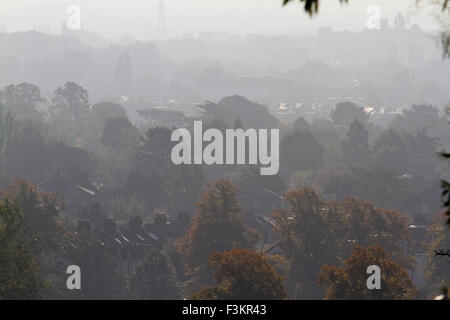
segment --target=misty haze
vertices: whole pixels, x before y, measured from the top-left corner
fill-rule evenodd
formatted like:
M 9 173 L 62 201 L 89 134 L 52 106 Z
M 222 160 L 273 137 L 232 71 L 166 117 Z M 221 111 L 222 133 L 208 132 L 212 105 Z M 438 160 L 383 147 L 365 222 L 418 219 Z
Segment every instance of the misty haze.
M 45 1 L 8 0 L 0 2 L 0 300 L 336 300 L 360 300 L 447 299 L 450 282 L 450 4 L 444 0 L 347 0 L 263 0 Z M 196 309 L 188 303 L 179 315 L 212 315 L 218 309 Z M 264 315 L 261 305 L 253 305 L 245 312 Z M 222 311 L 233 315 L 233 307 Z

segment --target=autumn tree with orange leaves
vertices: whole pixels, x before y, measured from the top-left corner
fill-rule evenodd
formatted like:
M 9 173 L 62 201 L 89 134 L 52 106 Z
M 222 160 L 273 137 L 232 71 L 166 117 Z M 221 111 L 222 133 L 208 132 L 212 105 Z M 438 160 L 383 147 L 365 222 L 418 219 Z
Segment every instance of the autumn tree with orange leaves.
M 187 234 L 178 240 L 178 250 L 182 254 L 188 274 L 192 277 L 191 283 L 192 289 L 196 291 L 203 286 L 213 284 L 213 279 L 212 274 L 208 267 L 208 257 L 214 252 L 222 252 L 235 248 L 240 248 L 244 249 L 251 248 L 255 245 L 260 236 L 258 232 L 247 227 L 244 223 L 244 213 L 243 208 L 236 199 L 237 189 L 227 180 L 219 180 L 207 186 L 206 190 L 201 196 L 201 201 L 196 204 L 196 215 Z
M 266 257 L 251 250 L 233 248 L 230 250 L 222 253 L 218 252 L 212 254 L 209 259 L 210 266 L 215 270 L 214 277 L 219 286 L 213 287 L 207 287 L 194 295 L 191 299 L 200 300 L 281 300 L 287 297 L 283 284 L 283 277 L 279 275 L 275 272 L 275 268 L 271 265 Z
M 393 261 L 391 255 L 385 250 L 378 246 L 365 247 L 357 246 L 351 255 L 349 259 L 345 261 L 342 267 L 334 266 L 324 266 L 319 274 L 319 285 L 326 287 L 327 295 L 325 299 L 330 300 L 338 299 L 349 300 L 398 300 L 411 299 L 419 292 L 413 285 L 406 271 L 397 263 Z M 376 265 L 380 268 L 381 284 L 381 289 L 369 289 L 367 285 L 367 279 L 371 275 L 367 273 L 367 268 L 372 265 Z
M 287 203 L 287 209 L 282 209 L 271 215 L 276 222 L 275 233 L 280 239 L 279 244 L 289 262 L 289 269 L 287 273 L 287 286 L 290 296 L 296 299 L 320 299 L 323 293 L 316 283 L 317 273 L 323 265 L 337 262 L 339 254 L 339 236 L 342 232 L 342 226 L 339 222 L 340 218 L 336 206 L 320 198 L 312 189 L 303 188 L 288 193 L 284 196 Z
M 409 267 L 413 265 L 414 259 L 404 253 L 401 245 L 410 242 L 406 218 L 398 212 L 379 208 L 368 202 L 362 201 L 354 197 L 347 198 L 344 202 L 326 201 L 318 196 L 312 189 L 303 188 L 286 193 L 287 209 L 282 209 L 271 215 L 276 222 L 275 231 L 280 240 L 278 244 L 289 262 L 289 269 L 287 273 L 287 288 L 291 297 L 298 299 L 319 299 L 324 296 L 324 292 L 317 284 L 317 275 L 323 265 L 334 265 L 347 258 L 356 246 L 362 246 L 378 245 L 395 254 L 395 261 L 403 267 Z
M 342 222 L 345 227 L 343 235 L 346 241 L 342 241 L 345 246 L 343 254 L 347 257 L 356 246 L 370 246 L 377 245 L 389 251 L 393 256 L 395 261 L 405 268 L 412 268 L 415 262 L 413 258 L 405 254 L 403 245 L 410 242 L 410 232 L 408 229 L 408 224 L 407 217 L 394 210 L 384 209 L 377 207 L 369 202 L 361 200 L 355 197 L 349 197 L 339 204 L 340 210 L 342 213 Z

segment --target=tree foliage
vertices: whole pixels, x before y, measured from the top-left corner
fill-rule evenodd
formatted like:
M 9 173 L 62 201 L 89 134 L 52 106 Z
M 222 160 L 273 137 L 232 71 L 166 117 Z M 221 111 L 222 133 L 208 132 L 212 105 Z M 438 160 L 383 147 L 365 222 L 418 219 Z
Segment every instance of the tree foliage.
M 444 222 L 444 215 L 441 214 L 436 216 L 432 224 L 428 229 L 428 233 L 432 240 L 428 246 L 428 254 L 425 275 L 430 284 L 429 287 L 436 295 L 438 293 L 437 288 L 450 288 L 450 257 L 436 255 L 436 252 L 447 252 L 450 247 L 450 233 L 447 226 Z
M 54 96 L 52 99 L 53 106 L 51 106 L 51 110 L 56 113 L 63 116 L 68 120 L 72 122 L 83 122 L 87 119 L 89 112 L 89 95 L 86 89 L 74 82 L 66 82 L 63 87 L 58 87 L 56 91 L 55 89 Z
M 166 172 L 172 166 L 171 155 L 171 151 L 174 144 L 171 141 L 171 131 L 169 128 L 161 127 L 154 127 L 156 128 L 151 128 L 146 132 L 145 137 L 142 137 L 142 144 L 138 150 L 137 157 L 140 160 L 144 163 L 143 167 L 147 168 L 147 171 L 155 170 L 159 172 Z
M 369 153 L 368 130 L 365 129 L 364 124 L 357 119 L 350 123 L 349 129 L 347 135 L 347 140 L 342 143 L 342 151 L 344 163 L 349 167 L 354 167 L 352 166 L 361 167 L 366 166 L 368 161 Z
M 370 203 L 351 197 L 342 202 L 326 201 L 320 198 L 312 189 L 304 188 L 290 192 L 284 196 L 289 207 L 272 214 L 276 223 L 275 232 L 280 239 L 278 244 L 282 249 L 290 264 L 287 276 L 287 289 L 294 298 L 320 298 L 323 294 L 316 282 L 318 273 L 323 265 L 334 264 L 350 254 L 354 247 L 360 245 L 379 245 L 395 255 L 395 261 L 406 267 L 411 267 L 414 262 L 410 257 L 404 254 L 401 245 L 409 240 L 409 235 L 406 218 L 397 212 L 378 208 Z
M 200 106 L 203 110 L 202 115 L 202 119 L 213 121 L 217 119 L 224 122 L 231 129 L 237 118 L 240 120 L 241 124 L 244 128 L 277 128 L 279 124 L 279 120 L 269 112 L 269 110 L 265 106 L 248 100 L 244 97 L 236 95 L 223 98 L 218 103 L 206 102 L 204 105 Z
M 209 287 L 205 288 L 193 295 L 192 299 L 201 300 L 207 299 L 210 300 L 281 300 L 287 297 L 283 284 L 283 279 L 280 275 L 276 274 L 274 267 L 270 264 L 266 257 L 253 251 L 249 250 L 234 248 L 223 253 L 217 252 L 212 254 L 209 259 L 210 266 L 215 269 L 214 277 L 219 286 L 215 287 Z
M 37 244 L 33 237 L 27 232 L 27 224 L 25 216 L 15 204 L 7 199 L 0 202 L 0 300 L 38 299 L 42 297 L 42 292 L 46 285 L 40 270 L 38 257 L 36 254 L 37 248 Z
M 294 130 L 294 132 L 283 137 L 280 144 L 280 156 L 281 166 L 293 172 L 300 170 L 316 170 L 322 167 L 324 163 L 324 149 L 313 134 L 309 131 L 305 130 Z
M 340 232 L 337 217 L 336 207 L 329 204 L 318 196 L 312 189 L 306 188 L 289 192 L 284 196 L 288 205 L 288 209 L 282 209 L 272 215 L 276 223 L 275 232 L 280 238 L 279 245 L 290 262 L 290 266 L 287 277 L 288 290 L 293 298 L 319 298 L 321 293 L 315 282 L 316 274 L 320 269 L 322 265 L 335 262 L 338 255 L 338 235 Z
M 319 7 L 319 0 L 298 0 L 302 3 L 304 3 L 304 10 L 311 16 L 318 13 Z M 294 0 L 283 0 L 283 5 L 285 5 L 289 3 L 296 1 Z M 340 0 L 340 2 L 348 2 L 348 0 Z
M 200 284 L 206 285 L 211 283 L 211 274 L 207 268 L 208 256 L 214 252 L 223 252 L 232 248 L 251 248 L 256 242 L 260 235 L 257 232 L 247 227 L 243 222 L 244 215 L 243 208 L 236 199 L 236 195 L 237 189 L 227 180 L 219 180 L 208 185 L 205 191 L 201 196 L 201 201 L 196 204 L 197 213 L 188 232 L 184 237 L 179 239 L 178 244 L 179 250 L 185 260 L 188 271 L 191 275 L 198 276 Z
M 137 130 L 131 123 L 128 118 L 124 117 L 119 117 L 106 120 L 102 135 L 99 141 L 106 146 L 110 147 L 117 152 L 118 152 L 124 149 L 136 147 L 138 140 L 138 135 Z
M 352 300 L 400 300 L 413 298 L 418 291 L 413 285 L 406 271 L 399 265 L 391 259 L 391 255 L 385 250 L 378 246 L 363 247 L 359 246 L 354 250 L 349 259 L 344 262 L 342 267 L 332 266 L 324 266 L 319 275 L 319 283 L 323 286 L 327 287 L 326 291 L 327 293 L 326 299 L 331 300 L 337 299 Z M 381 273 L 381 289 L 368 290 L 367 285 L 367 266 L 376 265 L 380 267 Z
M 26 232 L 34 238 L 40 249 L 45 252 L 54 251 L 58 251 L 61 247 L 64 230 L 63 226 L 59 224 L 58 219 L 62 212 L 64 204 L 64 198 L 53 193 L 45 192 L 41 191 L 35 183 L 24 180 L 15 180 L 10 186 L 3 196 L 20 209 L 26 220 Z
M 5 105 L 7 109 L 11 111 L 17 119 L 22 120 L 38 119 L 42 119 L 42 115 L 37 109 L 38 104 L 44 101 L 44 99 L 41 95 L 39 87 L 33 84 L 23 82 L 16 85 L 12 84 L 5 87 L 0 93 L 0 101 Z
M 395 172 L 381 167 L 371 167 L 367 168 L 350 168 L 338 175 L 330 177 L 325 183 L 324 188 L 327 193 L 331 194 L 335 194 L 338 200 L 342 200 L 349 196 L 356 196 L 357 198 L 371 202 L 378 206 L 388 208 L 398 208 L 399 204 L 405 197 L 408 193 L 408 187 L 404 180 L 399 179 Z
M 364 246 L 370 246 L 377 245 L 387 250 L 392 254 L 395 261 L 404 267 L 412 268 L 414 264 L 414 259 L 404 253 L 404 245 L 410 241 L 410 233 L 408 229 L 407 217 L 394 210 L 383 209 L 375 206 L 369 202 L 362 201 L 354 197 L 348 197 L 340 205 L 343 215 L 342 222 L 345 227 L 343 235 L 347 241 L 343 241 L 347 248 L 347 254 L 355 245 Z
M 175 279 L 175 274 L 166 256 L 161 252 L 157 250 L 150 250 L 146 255 L 143 262 L 143 265 L 137 268 L 130 281 L 131 289 L 133 293 L 138 299 L 159 300 L 172 300 L 179 299 L 180 295 Z
M 372 149 L 372 164 L 375 166 L 381 166 L 389 170 L 393 170 L 398 174 L 410 174 L 416 176 L 432 176 L 436 174 L 438 166 L 439 160 L 436 155 L 438 150 L 438 143 L 437 139 L 430 136 L 426 133 L 425 129 L 420 129 L 414 134 L 409 134 L 390 128 L 380 135 L 376 139 Z
M 450 182 L 446 181 L 447 180 L 443 180 L 441 181 L 442 191 L 442 195 L 443 199 L 444 207 L 446 207 L 446 215 L 449 216 L 449 218 L 447 221 L 448 224 L 450 224 L 450 186 Z M 443 157 L 448 159 L 450 158 L 450 154 L 448 153 L 443 153 Z
M 341 102 L 337 104 L 335 110 L 331 111 L 330 116 L 336 124 L 349 126 L 348 125 L 356 119 L 361 123 L 365 123 L 368 120 L 369 116 L 364 110 L 364 108 L 357 105 L 348 101 L 344 101 L 346 102 Z

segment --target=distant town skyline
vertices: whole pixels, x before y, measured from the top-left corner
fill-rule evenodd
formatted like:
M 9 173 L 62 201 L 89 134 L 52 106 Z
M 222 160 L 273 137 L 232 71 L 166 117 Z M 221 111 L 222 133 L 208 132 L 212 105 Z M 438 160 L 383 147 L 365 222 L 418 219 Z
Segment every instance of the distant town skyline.
M 361 30 L 365 28 L 369 14 L 366 9 L 374 4 L 381 9 L 381 18 L 388 19 L 391 24 L 399 11 L 404 17 L 407 25 L 416 23 L 429 30 L 435 29 L 433 19 L 424 17 L 424 11 L 415 8 L 415 0 L 398 0 L 394 1 L 384 0 L 350 0 L 348 4 L 342 4 L 337 0 L 327 2 L 321 6 L 319 16 L 311 18 L 304 13 L 300 3 L 292 3 L 285 7 L 281 6 L 281 0 L 229 0 L 225 1 L 197 0 L 164 0 L 164 20 L 167 37 L 179 37 L 185 34 L 196 34 L 206 32 L 225 32 L 233 34 L 247 34 L 252 33 L 272 35 L 283 34 L 313 33 L 325 27 L 335 30 Z M 125 10 L 123 2 L 100 0 L 95 2 L 84 0 L 73 1 L 37 0 L 32 2 L 21 0 L 5 0 L 0 3 L 0 31 L 10 32 L 36 30 L 59 34 L 65 21 L 68 17 L 67 8 L 73 4 L 81 9 L 81 24 L 84 30 L 96 32 L 107 38 L 116 39 L 124 35 L 129 35 L 140 40 L 153 40 L 157 32 L 159 1 L 127 0 Z

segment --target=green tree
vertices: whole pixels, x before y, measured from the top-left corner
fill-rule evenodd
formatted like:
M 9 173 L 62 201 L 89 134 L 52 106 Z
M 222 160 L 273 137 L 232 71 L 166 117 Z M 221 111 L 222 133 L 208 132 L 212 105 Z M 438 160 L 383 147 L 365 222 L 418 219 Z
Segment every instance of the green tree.
M 290 264 L 287 274 L 287 289 L 291 297 L 298 299 L 317 299 L 321 297 L 322 293 L 316 282 L 317 273 L 323 265 L 337 262 L 338 252 L 340 246 L 339 237 L 344 232 L 339 228 L 342 226 L 336 206 L 321 199 L 312 189 L 304 188 L 287 193 L 284 197 L 288 205 L 287 209 L 281 209 L 272 215 L 276 223 L 274 233 L 280 238 L 278 245 L 283 251 Z
M 344 101 L 346 102 L 341 102 L 337 104 L 335 110 L 331 111 L 330 116 L 336 124 L 349 126 L 348 125 L 356 119 L 361 123 L 366 123 L 369 117 L 369 115 L 365 112 L 363 107 L 358 107 L 360 106 L 348 101 Z
M 429 253 L 425 274 L 430 283 L 429 287 L 434 294 L 434 296 L 438 293 L 437 288 L 450 288 L 450 257 L 446 256 L 442 256 L 435 254 L 438 252 L 450 250 L 450 234 L 448 227 L 445 223 L 444 215 L 437 215 L 432 224 L 428 229 L 428 234 L 432 240 L 428 247 Z
M 41 298 L 44 289 L 46 285 L 40 270 L 38 258 L 36 254 L 36 243 L 33 238 L 28 234 L 27 229 L 26 219 L 24 215 L 17 206 L 7 199 L 0 202 L 0 300 L 37 299 Z
M 180 295 L 179 289 L 177 286 L 173 269 L 169 263 L 167 257 L 162 252 L 155 250 L 150 250 L 146 255 L 142 266 L 137 268 L 130 281 L 132 293 L 137 299 L 160 300 L 172 300 L 179 299 Z
M 0 150 L 3 151 L 3 149 L 5 142 L 5 109 L 3 105 L 1 103 L 0 105 Z
M 108 119 L 117 118 L 126 118 L 127 114 L 125 108 L 120 104 L 107 101 L 102 101 L 97 103 L 92 106 L 92 113 L 94 118 L 100 123 L 105 124 Z
M 174 145 L 171 141 L 171 129 L 163 127 L 154 127 L 156 128 L 151 128 L 146 132 L 145 137 L 142 137 L 142 144 L 137 153 L 138 160 L 142 162 L 142 166 L 148 172 L 155 170 L 158 172 L 167 172 L 172 167 L 173 167 L 171 159 L 171 151 Z
M 410 173 L 408 166 L 408 142 L 404 135 L 394 129 L 390 128 L 385 131 L 376 139 L 372 149 L 372 164 L 376 166 L 380 166 L 394 171 L 398 174 Z
M 408 165 L 411 169 L 411 173 L 417 176 L 430 177 L 434 177 L 438 172 L 437 168 L 439 168 L 439 158 L 436 156 L 438 152 L 439 140 L 428 135 L 426 129 L 419 129 L 416 134 L 407 136 L 409 149 L 408 151 L 410 155 Z
M 14 122 L 12 127 L 9 132 L 4 151 L 4 156 L 5 174 L 11 179 L 19 178 L 40 181 L 44 179 L 48 173 L 49 164 L 52 160 L 49 157 L 50 152 L 43 136 L 32 123 L 27 123 L 19 126 L 18 122 Z
M 104 126 L 103 132 L 100 140 L 103 145 L 110 147 L 117 152 L 119 152 L 125 149 L 132 148 L 136 147 L 138 140 L 138 133 L 136 128 L 131 123 L 128 118 L 124 117 L 119 117 L 117 118 L 112 118 L 107 120 Z
M 447 221 L 448 224 L 450 224 L 450 186 L 450 182 L 446 181 L 447 180 L 442 180 L 441 182 L 442 190 L 442 194 L 444 207 L 446 207 L 446 215 L 449 216 L 449 218 Z M 448 153 L 442 153 L 443 157 L 448 159 L 450 158 L 450 154 Z
M 29 235 L 33 237 L 38 245 L 40 250 L 47 252 L 52 251 L 57 252 L 63 244 L 62 241 L 64 230 L 58 221 L 63 209 L 64 203 L 64 198 L 53 193 L 46 192 L 42 192 L 35 183 L 23 180 L 17 180 L 12 182 L 4 197 L 10 200 L 10 202 L 19 207 L 26 219 L 26 230 Z
M 301 130 L 311 130 L 311 124 L 306 120 L 302 117 L 300 117 L 296 119 L 293 125 L 294 129 Z
M 318 170 L 324 165 L 324 149 L 313 134 L 309 131 L 299 130 L 294 130 L 293 134 L 289 134 L 282 138 L 280 146 L 280 156 L 281 166 L 287 169 L 291 172 L 296 172 L 299 170 Z
M 415 134 L 421 131 L 428 134 L 430 137 L 439 139 L 441 143 L 445 145 L 448 138 L 448 122 L 443 113 L 436 107 L 432 105 L 423 104 L 421 105 L 413 105 L 409 108 L 403 110 L 402 114 L 396 116 L 389 125 L 391 127 L 409 134 Z
M 339 175 L 330 177 L 324 184 L 324 190 L 329 194 L 336 194 L 337 200 L 343 200 L 349 196 L 355 196 L 360 199 L 372 202 L 378 206 L 388 208 L 393 208 L 400 209 L 399 204 L 405 197 L 409 195 L 410 190 L 408 184 L 397 176 L 395 172 L 386 169 L 382 167 L 370 167 L 368 168 L 350 168 Z
M 188 232 L 184 237 L 179 239 L 178 244 L 179 250 L 185 261 L 188 273 L 194 277 L 194 282 L 199 286 L 208 285 L 212 283 L 212 275 L 207 266 L 208 256 L 215 251 L 221 252 L 235 248 L 252 248 L 260 236 L 257 232 L 245 226 L 243 222 L 244 215 L 243 208 L 236 199 L 236 195 L 237 189 L 227 180 L 219 180 L 207 186 L 206 190 L 201 197 L 201 201 L 196 204 L 197 213 Z
M 376 166 L 381 166 L 388 169 L 393 170 L 398 174 L 410 174 L 416 177 L 423 177 L 425 178 L 435 176 L 438 172 L 439 162 L 436 156 L 438 149 L 438 140 L 430 136 L 426 133 L 425 128 L 419 129 L 414 135 L 405 133 L 392 128 L 389 128 L 380 135 L 376 140 L 373 146 L 372 163 Z
M 246 128 L 277 128 L 279 125 L 279 120 L 271 114 L 266 106 L 248 100 L 244 97 L 235 95 L 223 98 L 217 103 L 208 102 L 201 106 L 203 110 L 202 115 L 202 119 L 212 121 L 216 120 L 223 121 L 226 125 L 226 127 L 231 128 L 238 117 L 241 122 L 241 125 L 244 124 Z
M 368 131 L 364 128 L 364 124 L 357 119 L 350 123 L 349 129 L 347 135 L 347 140 L 342 143 L 342 150 L 344 165 L 348 167 L 357 167 L 366 166 L 368 160 L 369 154 Z
M 9 153 L 6 152 L 8 149 L 13 132 L 13 118 L 10 112 L 0 103 L 0 183 L 2 178 L 6 175 L 7 168 L 6 167 L 8 158 L 10 158 Z
M 42 115 L 37 109 L 37 104 L 43 102 L 44 100 L 41 95 L 39 87 L 33 84 L 25 83 L 20 83 L 16 85 L 12 84 L 5 87 L 2 92 L 0 101 L 14 114 L 16 119 L 23 120 L 27 119 L 32 120 L 42 120 Z
M 142 145 L 140 146 L 136 155 L 140 171 L 148 176 L 160 176 L 157 180 L 162 180 L 163 183 L 157 187 L 167 196 L 169 209 L 176 212 L 194 204 L 203 185 L 204 178 L 201 166 L 179 165 L 174 165 L 171 160 L 171 151 L 175 143 L 171 141 L 171 129 L 163 127 L 150 128 L 142 139 Z M 164 173 L 164 180 L 160 175 Z
M 89 112 L 89 95 L 86 89 L 74 82 L 66 82 L 62 88 L 58 87 L 54 93 L 54 97 L 52 99 L 53 106 L 51 106 L 51 111 L 61 115 L 68 120 L 75 123 L 82 122 L 86 122 Z
M 178 212 L 194 206 L 203 187 L 205 178 L 201 166 L 192 166 L 184 164 L 184 165 L 173 166 L 172 170 L 164 176 L 166 183 L 165 189 L 168 199 L 168 209 L 173 212 Z
M 114 73 L 114 92 L 119 96 L 132 96 L 134 92 L 134 87 L 133 72 L 132 67 L 131 60 L 127 52 L 124 52 L 119 54 L 115 68 Z

